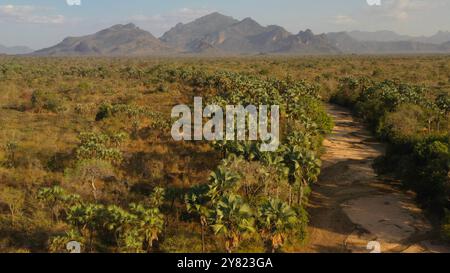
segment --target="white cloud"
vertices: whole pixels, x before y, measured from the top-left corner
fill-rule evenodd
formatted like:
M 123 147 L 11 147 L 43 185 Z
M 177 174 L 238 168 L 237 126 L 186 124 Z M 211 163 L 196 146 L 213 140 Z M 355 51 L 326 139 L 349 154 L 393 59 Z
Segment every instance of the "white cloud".
M 441 29 L 448 29 L 448 20 L 442 18 L 443 14 L 450 9 L 450 0 L 381 0 L 379 5 L 369 5 L 367 0 L 360 0 L 361 7 L 342 14 L 335 14 L 328 22 L 336 31 L 341 30 L 365 30 L 369 31 L 386 30 L 390 30 L 411 35 L 428 35 Z M 376 2 L 379 0 L 371 0 L 371 4 Z
M 409 18 L 411 12 L 422 8 L 426 8 L 428 3 L 425 2 L 421 0 L 395 0 L 391 1 L 386 1 L 387 6 L 386 7 L 387 11 L 386 15 L 398 20 L 405 20 Z
M 338 25 L 348 25 L 356 23 L 355 18 L 354 20 L 351 16 L 343 15 L 338 15 L 333 18 L 333 22 Z
M 382 17 L 399 21 L 405 21 L 411 18 L 411 14 L 419 12 L 426 12 L 438 7 L 444 5 L 448 4 L 448 0 L 432 0 L 434 1 L 426 0 L 383 0 L 381 6 L 376 6 L 368 7 L 368 13 L 372 15 Z
M 46 15 L 42 12 L 48 12 L 48 9 L 29 5 L 0 5 L 0 21 L 10 21 L 20 23 L 25 23 L 48 24 L 60 24 L 65 22 L 65 16 L 56 14 L 54 15 Z

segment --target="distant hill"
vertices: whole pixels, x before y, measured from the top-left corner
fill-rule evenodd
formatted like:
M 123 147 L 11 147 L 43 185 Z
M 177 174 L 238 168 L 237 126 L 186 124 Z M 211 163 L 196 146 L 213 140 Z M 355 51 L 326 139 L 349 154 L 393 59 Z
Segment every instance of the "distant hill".
M 413 37 L 406 35 L 402 35 L 396 33 L 396 32 L 384 30 L 382 31 L 367 32 L 365 31 L 351 31 L 346 33 L 352 38 L 358 41 L 366 41 L 385 42 L 404 41 L 413 39 Z
M 434 35 L 430 37 L 426 37 L 424 38 L 426 39 L 421 41 L 426 42 L 432 43 L 439 44 L 450 42 L 450 31 L 440 31 Z
M 369 51 L 369 47 L 363 42 L 359 41 L 355 39 L 346 32 L 338 32 L 334 33 L 330 33 L 326 34 L 327 37 L 331 44 L 340 50 L 341 52 L 350 54 L 351 53 L 359 54 L 360 53 L 365 53 Z
M 423 42 L 411 40 L 378 41 L 371 40 L 361 41 L 354 38 L 350 33 L 344 32 L 339 32 L 337 33 L 328 33 L 327 36 L 330 42 L 342 52 L 348 54 L 408 54 L 431 53 L 450 53 L 450 49 L 443 44 L 436 44 L 428 42 Z
M 414 37 L 403 35 L 390 31 L 367 32 L 359 31 L 330 33 L 317 35 L 310 30 L 301 31 L 296 34 L 292 34 L 280 26 L 275 25 L 263 26 L 251 18 L 246 18 L 240 21 L 231 17 L 215 12 L 185 24 L 180 23 L 165 33 L 158 39 L 148 32 L 139 28 L 133 24 L 117 25 L 90 35 L 79 37 L 68 37 L 55 46 L 34 52 L 35 55 L 54 56 L 120 56 L 186 54 L 217 55 L 234 55 L 283 54 L 300 55 L 323 54 L 355 54 L 450 53 L 450 32 L 440 32 L 430 37 Z
M 356 40 L 361 41 L 367 41 L 388 42 L 409 41 L 425 43 L 440 44 L 445 43 L 450 41 L 450 31 L 440 31 L 433 35 L 428 37 L 426 36 L 420 36 L 418 37 L 398 34 L 392 31 L 388 31 L 383 31 L 368 32 L 360 31 L 354 31 L 348 32 L 349 36 Z
M 1 45 L 0 46 L 0 54 L 14 55 L 27 54 L 33 52 L 33 49 L 29 48 L 25 46 L 18 46 L 8 47 Z
M 52 47 L 36 51 L 34 55 L 48 55 L 53 56 L 70 55 L 83 55 L 87 56 L 94 55 L 106 56 L 141 55 L 167 54 L 175 51 L 174 49 L 166 45 L 156 38 L 150 33 L 139 28 L 133 24 L 116 25 L 98 32 L 92 35 L 80 37 L 69 37 L 65 39 L 60 43 Z

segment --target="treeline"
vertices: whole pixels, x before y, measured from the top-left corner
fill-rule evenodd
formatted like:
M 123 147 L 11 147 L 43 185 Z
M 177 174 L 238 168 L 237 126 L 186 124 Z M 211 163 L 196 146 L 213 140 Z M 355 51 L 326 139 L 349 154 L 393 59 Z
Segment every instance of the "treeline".
M 367 122 L 380 138 L 386 140 L 389 144 L 386 156 L 377 160 L 377 166 L 381 171 L 395 173 L 403 182 L 405 188 L 414 190 L 417 194 L 417 198 L 422 206 L 442 219 L 450 208 L 450 95 L 448 91 L 431 91 L 419 86 L 413 86 L 397 81 L 374 82 L 366 78 L 346 78 L 341 81 L 338 92 L 331 98 L 333 102 L 352 108 L 356 114 Z M 444 236 L 450 236 L 448 228 L 444 233 Z

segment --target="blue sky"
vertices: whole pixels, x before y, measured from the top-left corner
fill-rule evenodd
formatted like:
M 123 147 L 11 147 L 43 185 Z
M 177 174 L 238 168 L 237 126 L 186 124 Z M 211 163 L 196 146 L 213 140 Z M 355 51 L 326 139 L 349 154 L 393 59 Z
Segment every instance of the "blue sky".
M 317 33 L 346 30 L 393 30 L 402 34 L 419 35 L 430 35 L 440 30 L 450 30 L 450 0 L 381 0 L 381 6 L 369 6 L 366 0 L 201 0 L 81 0 L 81 5 L 68 5 L 66 1 L 77 1 L 75 0 L 0 0 L 0 45 L 25 45 L 37 49 L 55 44 L 65 37 L 89 34 L 118 23 L 133 22 L 142 28 L 151 32 L 157 37 L 179 22 L 185 23 L 199 17 L 215 11 L 240 19 L 251 17 L 264 25 L 277 24 L 294 33 L 309 28 Z

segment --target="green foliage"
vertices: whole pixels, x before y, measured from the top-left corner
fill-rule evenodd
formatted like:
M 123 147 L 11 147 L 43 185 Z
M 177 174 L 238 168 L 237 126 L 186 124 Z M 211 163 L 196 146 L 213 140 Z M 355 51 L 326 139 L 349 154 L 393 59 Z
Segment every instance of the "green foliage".
M 435 102 L 436 105 L 440 111 L 442 115 L 447 116 L 450 112 L 450 95 L 447 91 L 447 93 L 443 93 L 438 95 Z
M 100 121 L 108 118 L 115 117 L 120 115 L 124 115 L 129 118 L 145 117 L 149 117 L 151 118 L 157 116 L 158 114 L 145 107 L 138 106 L 136 105 L 120 104 L 102 103 L 100 106 L 96 115 L 96 121 Z
M 61 97 L 57 95 L 57 93 L 47 91 L 37 90 L 32 93 L 31 101 L 33 108 L 39 111 L 45 110 L 56 113 L 64 110 L 63 105 L 63 101 Z
M 86 160 L 95 159 L 108 161 L 114 163 L 120 163 L 122 159 L 122 154 L 118 148 L 123 141 L 127 138 L 127 135 L 123 133 L 113 134 L 115 135 L 99 134 L 91 132 L 86 132 L 79 135 L 80 143 L 76 151 L 77 160 Z
M 389 139 L 393 142 L 401 142 L 405 139 L 413 139 L 423 134 L 427 130 L 424 126 L 426 118 L 426 115 L 424 111 L 420 106 L 412 104 L 403 104 L 398 107 L 397 111 L 393 112 L 387 112 L 384 116 L 380 121 L 378 125 L 377 132 L 380 136 L 386 139 Z
M 212 229 L 216 235 L 222 235 L 225 240 L 225 249 L 230 253 L 238 247 L 244 236 L 248 233 L 255 232 L 255 222 L 254 215 L 250 207 L 244 203 L 243 198 L 237 195 L 231 194 L 223 196 L 217 204 L 215 212 L 214 221 L 212 225 Z
M 237 185 L 237 181 L 241 178 L 235 173 L 228 171 L 224 168 L 219 167 L 218 169 L 211 173 L 210 180 L 209 189 L 208 193 L 212 201 L 212 202 L 216 202 L 221 196 L 232 193 L 236 189 Z
M 129 210 L 125 210 L 118 206 L 114 205 L 106 205 L 87 203 L 78 203 L 67 208 L 67 215 L 64 220 L 71 226 L 71 231 L 65 236 L 52 239 L 51 250 L 58 249 L 62 243 L 70 240 L 74 240 L 74 236 L 80 238 L 79 242 L 85 244 L 85 250 L 91 252 L 100 247 L 107 247 L 113 245 L 121 252 L 149 252 L 153 250 L 154 244 L 158 240 L 164 226 L 164 216 L 160 211 L 159 205 L 153 207 L 142 204 L 130 204 Z M 156 202 L 155 204 L 161 205 L 164 197 L 161 189 L 157 188 L 152 195 L 149 203 Z
M 429 208 L 442 215 L 444 209 L 449 207 L 449 201 L 448 197 L 450 193 L 448 186 L 450 181 L 450 137 L 442 139 L 429 138 L 422 140 L 415 145 L 413 154 L 415 171 L 410 171 L 412 175 L 416 175 L 417 179 L 412 182 L 411 186 L 418 194 L 418 199 Z
M 55 186 L 51 188 L 43 188 L 39 189 L 37 196 L 38 200 L 40 200 L 51 212 L 53 221 L 59 221 L 60 216 L 61 212 L 66 213 L 65 208 L 69 207 L 76 204 L 76 203 L 80 202 L 80 196 L 77 195 L 67 194 L 65 190 L 59 186 Z
M 344 106 L 350 107 L 354 107 L 362 93 L 365 92 L 371 83 L 369 79 L 365 78 L 356 78 L 348 77 L 346 78 L 342 78 L 339 83 L 338 92 L 332 96 L 331 101 Z
M 206 252 L 205 241 L 205 233 L 208 226 L 208 218 L 212 215 L 212 210 L 207 206 L 208 200 L 208 187 L 202 186 L 196 186 L 191 189 L 189 193 L 185 195 L 185 203 L 187 212 L 195 216 L 200 224 L 201 228 L 202 252 Z
M 21 247 L 32 250 L 58 252 L 67 252 L 67 242 L 74 241 L 82 243 L 82 252 L 125 252 L 180 251 L 184 249 L 188 251 L 262 251 L 268 238 L 263 231 L 259 216 L 261 205 L 275 198 L 284 204 L 289 204 L 289 171 L 285 157 L 289 147 L 300 147 L 303 152 L 309 151 L 318 159 L 323 138 L 333 126 L 320 100 L 319 91 L 323 92 L 323 78 L 334 82 L 331 71 L 316 70 L 325 76 L 310 83 L 299 78 L 315 78 L 309 73 L 318 67 L 319 62 L 311 61 L 294 65 L 288 74 L 284 66 L 292 61 L 260 60 L 257 66 L 242 60 L 218 62 L 161 61 L 106 59 L 15 59 L 0 60 L 0 110 L 6 123 L 0 135 L 3 144 L 14 139 L 20 139 L 20 145 L 3 146 L 5 151 L 2 155 L 4 168 L 0 170 L 3 183 L 23 194 L 20 200 L 9 200 L 19 206 L 14 211 L 16 228 L 0 226 L 0 233 L 10 240 L 14 239 L 14 249 Z M 282 144 L 278 151 L 271 153 L 260 151 L 261 142 L 233 141 L 216 143 L 217 150 L 222 152 L 222 158 L 203 143 L 189 143 L 175 144 L 165 137 L 172 124 L 167 113 L 172 105 L 191 101 L 192 95 L 199 95 L 222 106 L 228 104 L 280 105 Z M 275 239 L 277 252 L 290 243 L 290 239 L 305 238 L 308 217 L 302 205 L 291 204 L 290 210 L 295 212 L 299 221 L 295 228 L 285 228 L 276 224 L 283 236 Z M 309 186 L 315 179 L 313 173 L 307 174 L 306 160 L 303 173 L 297 170 L 297 181 L 305 181 L 303 202 L 307 200 Z M 11 219 L 6 204 L 2 199 L 5 215 L 0 215 L 2 219 Z M 58 168 L 45 168 L 50 161 L 58 163 Z M 57 112 L 58 115 L 40 115 L 41 112 Z M 132 137 L 125 142 L 125 134 L 115 132 L 127 132 Z M 22 157 L 26 157 L 29 164 L 21 164 Z M 26 224 L 27 232 L 18 229 Z M 32 105 L 35 112 L 26 112 Z M 274 73 L 275 66 L 283 68 Z M 242 221 L 234 218 L 241 214 Z M 153 188 L 162 184 L 165 188 Z M 35 205 L 36 200 L 40 201 L 40 206 Z M 134 162 L 139 160 L 139 168 Z M 181 242 L 173 242 L 180 237 Z
M 286 203 L 278 199 L 270 198 L 261 204 L 258 213 L 258 227 L 264 240 L 269 247 L 271 252 L 274 252 L 282 248 L 289 234 L 298 229 L 300 223 L 300 219 L 295 211 Z
M 67 248 L 69 242 L 75 242 L 80 243 L 80 247 L 81 246 L 85 245 L 84 239 L 78 232 L 74 230 L 70 230 L 63 235 L 54 237 L 50 239 L 48 244 L 49 252 L 52 253 L 66 253 L 69 251 Z M 84 252 L 84 249 L 80 249 L 81 252 Z
M 221 165 L 211 174 L 207 193 L 192 193 L 186 196 L 185 201 L 189 213 L 198 217 L 202 228 L 202 241 L 204 241 L 204 226 L 211 226 L 215 234 L 223 236 L 226 250 L 230 252 L 236 250 L 242 240 L 249 231 L 254 232 L 256 227 L 256 211 L 265 217 L 258 230 L 264 241 L 269 243 L 267 249 L 273 251 L 280 249 L 288 237 L 297 236 L 302 240 L 306 235 L 307 214 L 303 210 L 302 206 L 307 197 L 309 185 L 317 181 L 321 164 L 317 154 L 321 146 L 324 135 L 332 131 L 333 123 L 319 100 L 318 87 L 302 81 L 269 79 L 265 80 L 249 75 L 224 72 L 220 72 L 210 75 L 196 71 L 174 71 L 173 75 L 188 83 L 217 89 L 219 95 L 209 98 L 210 102 L 218 105 L 239 104 L 246 105 L 250 104 L 279 105 L 282 111 L 281 115 L 287 124 L 283 143 L 278 151 L 270 153 L 260 151 L 260 143 L 248 141 L 219 141 L 213 143 L 213 147 L 221 153 L 224 159 Z M 292 189 L 297 188 L 297 208 L 290 207 L 293 199 Z M 273 194 L 286 199 L 274 201 L 269 194 Z M 280 194 L 280 189 L 289 188 L 289 195 Z M 281 214 L 273 215 L 277 209 L 281 210 Z M 277 222 L 273 228 L 271 220 Z M 261 206 L 265 206 L 264 210 L 260 212 Z M 293 218 L 300 220 L 294 223 Z M 252 220 L 246 222 L 245 217 Z

